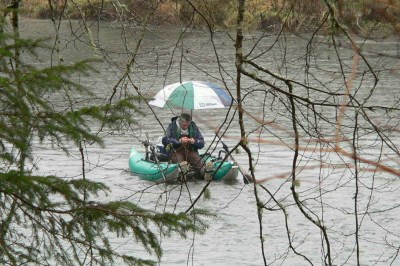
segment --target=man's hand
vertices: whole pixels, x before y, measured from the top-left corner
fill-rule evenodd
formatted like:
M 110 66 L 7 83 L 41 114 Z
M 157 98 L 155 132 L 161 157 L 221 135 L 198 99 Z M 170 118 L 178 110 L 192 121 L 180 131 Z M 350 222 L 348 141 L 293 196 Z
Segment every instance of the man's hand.
M 195 143 L 195 139 L 194 138 L 182 137 L 180 140 L 181 143 L 184 144 L 188 143 L 193 144 Z

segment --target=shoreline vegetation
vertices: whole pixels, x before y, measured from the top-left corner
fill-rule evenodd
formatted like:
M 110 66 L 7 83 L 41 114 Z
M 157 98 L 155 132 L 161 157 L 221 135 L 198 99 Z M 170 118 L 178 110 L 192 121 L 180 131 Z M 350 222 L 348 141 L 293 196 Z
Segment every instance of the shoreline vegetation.
M 332 7 L 335 11 L 335 21 L 339 22 L 341 26 L 355 34 L 382 37 L 400 33 L 400 0 L 356 0 L 352 1 L 338 0 L 333 4 L 327 5 L 328 1 L 320 0 L 299 1 L 293 0 L 248 0 L 247 5 L 247 10 L 245 18 L 247 30 L 262 30 L 274 32 L 282 29 L 287 32 L 303 33 L 318 30 L 320 34 L 336 33 L 337 26 L 328 15 L 327 9 Z M 189 26 L 195 28 L 203 28 L 210 27 L 214 30 L 232 29 L 236 26 L 237 0 L 217 0 L 193 1 L 189 2 L 184 0 L 122 0 L 118 1 L 106 0 L 79 0 L 63 1 L 31 0 L 29 1 L 21 1 L 22 16 L 28 18 L 43 19 L 56 18 L 98 20 L 112 20 L 119 19 L 140 24 L 149 18 L 149 25 L 166 25 Z

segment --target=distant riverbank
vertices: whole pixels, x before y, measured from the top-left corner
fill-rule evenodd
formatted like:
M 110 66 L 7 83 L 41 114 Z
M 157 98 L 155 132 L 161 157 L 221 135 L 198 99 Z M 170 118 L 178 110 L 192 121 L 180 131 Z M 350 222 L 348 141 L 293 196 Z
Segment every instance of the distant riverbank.
M 49 6 L 49 0 L 32 0 L 23 2 L 21 7 L 23 16 L 33 18 L 57 18 L 61 16 L 69 19 L 110 20 L 133 21 L 138 24 L 147 23 L 154 25 L 188 25 L 195 28 L 230 29 L 236 26 L 236 0 L 204 1 L 198 1 L 194 3 L 194 8 L 185 1 L 181 0 L 121 0 L 119 7 L 109 1 L 99 0 L 88 1 L 84 0 L 67 1 L 67 5 L 62 4 Z M 302 1 L 295 4 L 289 4 L 294 1 L 282 1 L 278 3 L 272 1 L 248 1 L 245 20 L 247 29 L 252 30 L 266 30 L 272 32 L 283 30 L 289 32 L 311 32 L 319 29 L 320 34 L 325 34 L 337 31 L 337 27 L 328 15 L 328 8 L 321 0 Z M 371 1 L 354 0 L 356 1 L 338 1 L 334 7 L 337 21 L 346 29 L 357 34 L 378 36 L 390 35 L 400 31 L 400 7 L 394 6 L 385 6 L 379 3 L 366 3 Z M 195 7 L 197 12 L 193 12 Z

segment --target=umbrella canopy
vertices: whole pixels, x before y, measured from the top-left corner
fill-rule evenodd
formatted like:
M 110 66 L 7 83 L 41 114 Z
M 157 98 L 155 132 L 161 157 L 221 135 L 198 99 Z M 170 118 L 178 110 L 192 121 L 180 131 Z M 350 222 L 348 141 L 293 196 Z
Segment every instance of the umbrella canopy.
M 167 106 L 172 107 L 180 107 L 191 110 L 204 109 L 224 108 L 228 107 L 233 103 L 233 99 L 227 92 L 217 85 L 208 82 L 196 81 L 188 81 L 180 83 L 180 82 L 169 85 L 165 87 L 154 96 L 154 99 L 149 102 L 150 105 L 161 107 Z

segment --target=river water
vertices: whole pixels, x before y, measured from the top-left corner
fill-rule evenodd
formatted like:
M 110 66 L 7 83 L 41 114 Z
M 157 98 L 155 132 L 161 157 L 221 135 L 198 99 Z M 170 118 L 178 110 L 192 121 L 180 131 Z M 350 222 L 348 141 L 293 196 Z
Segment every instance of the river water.
M 216 218 L 209 219 L 209 228 L 204 235 L 190 235 L 185 240 L 175 236 L 161 240 L 164 253 L 159 265 L 264 265 L 260 233 L 262 237 L 266 263 L 270 265 L 310 265 L 303 257 L 294 253 L 289 247 L 288 234 L 296 251 L 305 256 L 315 265 L 323 265 L 321 234 L 316 226 L 307 220 L 294 204 L 290 189 L 290 171 L 292 166 L 293 150 L 285 144 L 294 144 L 287 112 L 280 103 L 264 96 L 266 88 L 244 78 L 245 108 L 248 113 L 245 124 L 252 137 L 263 141 L 249 143 L 253 153 L 257 179 L 269 179 L 262 184 L 266 189 L 258 187 L 259 196 L 269 209 L 263 211 L 262 222 L 259 221 L 253 185 L 244 185 L 241 176 L 236 184 L 211 183 L 209 187 L 210 199 L 202 197 L 195 207 L 209 209 L 217 214 Z M 146 115 L 133 114 L 139 123 L 120 131 L 109 131 L 104 133 L 106 148 L 86 146 L 86 177 L 106 184 L 110 187 L 109 200 L 129 200 L 151 210 L 185 211 L 201 192 L 205 184 L 201 182 L 178 185 L 155 185 L 131 175 L 128 168 L 128 157 L 131 146 L 143 151 L 140 141 L 146 140 L 146 132 L 152 141 L 164 133 L 162 128 L 178 110 L 154 109 L 161 126 L 156 120 L 150 108 L 142 101 L 138 106 Z M 166 84 L 181 80 L 209 80 L 220 84 L 221 75 L 234 94 L 235 53 L 230 33 L 220 32 L 215 35 L 215 46 L 218 52 L 219 68 L 209 35 L 200 30 L 191 30 L 183 35 L 182 44 L 174 44 L 182 31 L 174 28 L 153 28 L 146 33 L 130 76 L 143 95 L 151 97 Z M 354 198 L 355 193 L 354 168 L 344 166 L 353 162 L 349 159 L 303 138 L 300 145 L 309 145 L 301 153 L 300 166 L 306 166 L 299 174 L 301 184 L 298 191 L 311 216 L 323 219 L 328 230 L 334 265 L 356 265 Z M 361 164 L 360 190 L 358 195 L 361 265 L 397 265 L 400 261 L 396 254 L 400 244 L 400 238 L 398 193 L 400 182 L 398 177 Z M 324 46 L 312 52 L 320 59 L 313 73 L 319 75 L 315 80 L 305 80 L 305 53 L 310 36 L 288 36 L 276 43 L 272 50 L 258 59 L 263 65 L 289 77 L 315 85 L 319 81 L 325 86 L 342 91 L 334 50 L 327 39 L 319 37 Z M 101 24 L 94 36 L 104 50 L 96 50 L 108 60 L 96 65 L 101 73 L 81 80 L 106 99 L 122 75 L 130 57 L 125 53 L 134 51 L 138 34 L 135 28 L 127 28 L 130 38 L 121 39 L 121 27 L 113 24 Z M 381 70 L 379 86 L 369 105 L 391 106 L 398 98 L 399 72 L 393 69 L 400 66 L 397 58 L 381 57 L 376 53 L 384 52 L 394 56 L 399 54 L 396 38 L 384 40 L 366 42 L 363 47 L 373 59 L 373 66 Z M 35 141 L 34 146 L 38 173 L 55 174 L 64 178 L 81 178 L 82 165 L 78 150 L 73 148 L 69 158 L 49 144 L 40 145 Z M 60 56 L 67 62 L 93 56 L 93 51 L 69 33 L 66 22 L 61 28 Z M 210 145 L 214 137 L 213 129 L 223 124 L 226 115 L 229 119 L 235 114 L 226 110 L 194 111 L 193 116 Z M 51 35 L 54 29 L 50 21 L 22 20 L 22 28 L 26 37 Z M 365 133 L 359 140 L 359 146 L 364 145 L 365 158 L 376 161 L 380 150 L 379 141 L 374 133 Z M 117 250 L 145 258 L 153 258 L 137 245 L 133 238 L 111 239 Z M 367 95 L 372 80 L 367 75 L 364 81 L 354 81 L 353 88 L 363 100 Z M 233 122 L 223 140 L 231 147 L 238 141 L 238 124 Z M 374 121 L 391 125 L 400 120 L 398 112 L 380 121 L 380 112 L 370 114 Z M 345 45 L 339 48 L 344 62 L 350 70 L 353 60 L 350 51 Z M 118 97 L 136 92 L 129 82 L 125 80 L 118 90 Z M 399 157 L 384 147 L 385 158 L 392 158 L 386 163 L 398 169 Z M 330 137 L 334 135 L 335 129 L 320 120 L 320 130 Z M 285 215 L 272 200 L 267 190 L 286 207 L 288 221 L 285 226 Z M 248 166 L 247 155 L 244 151 L 234 156 L 245 170 Z M 258 46 L 256 53 L 268 48 L 277 36 L 272 35 Z M 390 136 L 395 145 L 399 143 L 399 134 L 391 131 Z M 259 127 L 259 120 L 274 121 L 271 126 Z M 247 35 L 246 45 L 256 44 L 256 40 Z M 367 68 L 361 62 L 359 68 Z M 350 123 L 345 117 L 343 124 Z M 328 116 L 332 110 L 326 110 Z

